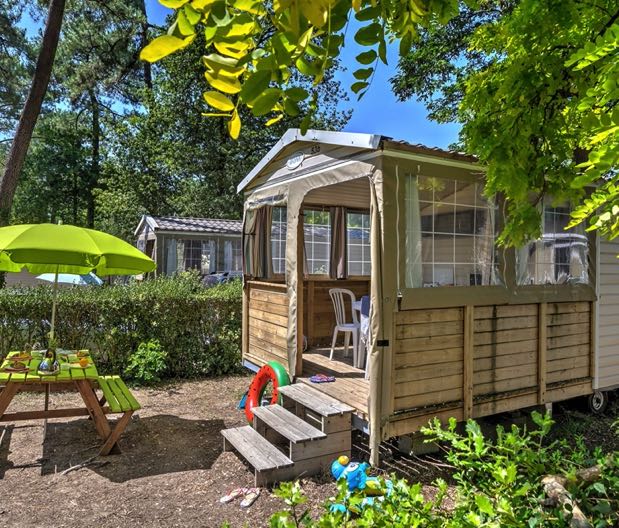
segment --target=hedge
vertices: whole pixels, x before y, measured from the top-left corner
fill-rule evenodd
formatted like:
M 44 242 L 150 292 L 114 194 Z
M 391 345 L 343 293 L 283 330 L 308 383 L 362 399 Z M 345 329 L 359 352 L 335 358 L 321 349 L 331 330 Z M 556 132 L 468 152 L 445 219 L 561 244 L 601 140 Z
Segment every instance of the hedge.
M 229 373 L 239 368 L 242 306 L 240 280 L 205 289 L 194 274 L 183 274 L 173 278 L 160 278 L 140 283 L 133 281 L 126 285 L 63 288 L 59 290 L 57 316 L 56 335 L 60 347 L 70 349 L 89 348 L 92 352 L 102 373 L 125 373 L 137 349 L 148 350 L 146 344 L 155 342 L 165 355 L 165 366 L 160 374 L 168 378 L 185 378 Z M 46 285 L 32 288 L 0 290 L 0 353 L 22 348 L 24 344 L 38 342 L 45 347 L 52 304 L 52 287 Z

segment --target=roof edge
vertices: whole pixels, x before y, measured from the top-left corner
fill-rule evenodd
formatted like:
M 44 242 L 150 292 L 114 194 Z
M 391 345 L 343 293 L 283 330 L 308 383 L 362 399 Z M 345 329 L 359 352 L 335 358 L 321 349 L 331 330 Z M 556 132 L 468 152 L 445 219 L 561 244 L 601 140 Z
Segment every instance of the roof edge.
M 319 130 L 309 130 L 304 134 L 298 129 L 288 129 L 280 139 L 240 183 L 237 187 L 237 193 L 242 192 L 260 172 L 270 162 L 285 148 L 291 144 L 298 141 L 311 142 L 318 142 L 344 146 L 353 146 L 364 149 L 370 149 L 374 150 L 378 149 L 383 137 L 375 134 L 343 132 Z
M 134 232 L 134 236 L 138 236 L 142 229 L 144 224 L 147 223 L 154 230 L 158 228 L 158 226 L 153 216 L 145 214 L 143 214 Z

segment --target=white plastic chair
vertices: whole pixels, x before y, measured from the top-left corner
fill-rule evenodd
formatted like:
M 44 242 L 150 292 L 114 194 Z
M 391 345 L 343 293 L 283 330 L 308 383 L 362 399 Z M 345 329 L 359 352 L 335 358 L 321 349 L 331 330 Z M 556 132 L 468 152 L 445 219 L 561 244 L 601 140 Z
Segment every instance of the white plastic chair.
M 353 344 L 353 365 L 358 365 L 358 348 L 360 325 L 356 312 L 353 308 L 353 304 L 356 300 L 354 293 L 348 289 L 334 288 L 329 290 L 329 293 L 333 303 L 336 319 L 336 325 L 334 329 L 331 351 L 329 359 L 332 360 L 337 337 L 340 331 L 345 333 L 344 348 L 344 356 L 348 357 L 348 351 L 350 335 L 352 334 Z M 350 297 L 351 306 L 352 322 L 347 322 L 346 314 L 345 295 Z

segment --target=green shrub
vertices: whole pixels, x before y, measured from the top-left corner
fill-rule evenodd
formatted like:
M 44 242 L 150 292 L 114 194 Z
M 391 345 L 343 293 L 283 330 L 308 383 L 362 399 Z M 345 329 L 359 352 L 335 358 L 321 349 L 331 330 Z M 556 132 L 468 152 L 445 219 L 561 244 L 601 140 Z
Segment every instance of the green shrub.
M 167 353 L 162 349 L 158 340 L 154 339 L 144 343 L 140 343 L 137 349 L 130 357 L 125 372 L 128 378 L 133 380 L 141 384 L 148 385 L 161 381 L 160 375 L 165 371 L 166 365 Z
M 317 520 L 312 520 L 304 506 L 305 498 L 298 483 L 283 483 L 275 493 L 283 499 L 289 508 L 273 515 L 269 524 L 275 528 L 288 528 L 303 526 L 318 528 L 342 526 L 355 527 L 425 527 L 432 528 L 501 527 L 571 527 L 571 514 L 560 507 L 543 506 L 544 494 L 541 479 L 546 474 L 565 475 L 568 479 L 567 489 L 595 528 L 619 526 L 619 458 L 616 453 L 605 456 L 599 449 L 594 452 L 587 452 L 582 441 L 570 445 L 567 440 L 545 442 L 552 423 L 551 417 L 533 413 L 536 429 L 530 430 L 513 426 L 508 430 L 497 427 L 497 441 L 492 442 L 485 438 L 476 422 L 469 420 L 462 435 L 457 430 L 455 419 L 444 430 L 437 419 L 424 430 L 429 439 L 447 446 L 447 460 L 454 466 L 455 493 L 450 494 L 456 503 L 447 509 L 445 502 L 449 486 L 442 480 L 435 482 L 439 492 L 431 499 L 425 501 L 420 484 L 410 484 L 405 480 L 392 477 L 394 491 L 373 508 L 365 508 L 359 516 L 353 517 L 330 511 L 329 506 L 335 502 L 347 506 L 359 503 L 363 495 L 349 496 L 344 482 L 338 483 L 338 495 L 325 504 L 326 512 Z M 577 470 L 597 463 L 603 468 L 601 478 L 593 483 L 579 483 L 573 478 Z
M 194 274 L 183 274 L 170 278 L 164 277 L 142 282 L 131 281 L 125 285 L 63 288 L 59 290 L 56 335 L 61 348 L 90 348 L 102 373 L 123 373 L 140 344 L 156 339 L 167 354 L 165 369 L 160 376 L 185 378 L 230 373 L 239 368 L 242 301 L 240 281 L 204 289 Z M 25 343 L 38 342 L 45 346 L 52 306 L 52 289 L 48 284 L 33 288 L 0 290 L 0 353 L 22 348 Z

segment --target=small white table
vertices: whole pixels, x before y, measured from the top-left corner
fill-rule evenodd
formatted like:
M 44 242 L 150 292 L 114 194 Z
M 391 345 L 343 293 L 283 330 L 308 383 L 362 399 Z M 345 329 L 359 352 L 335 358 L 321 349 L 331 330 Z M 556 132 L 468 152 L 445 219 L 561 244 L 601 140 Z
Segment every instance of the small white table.
M 367 349 L 367 343 L 369 336 L 369 316 L 362 314 L 361 311 L 362 301 L 359 300 L 352 303 L 352 309 L 359 312 L 360 330 L 358 345 L 357 361 L 356 368 L 363 368 L 366 361 Z

